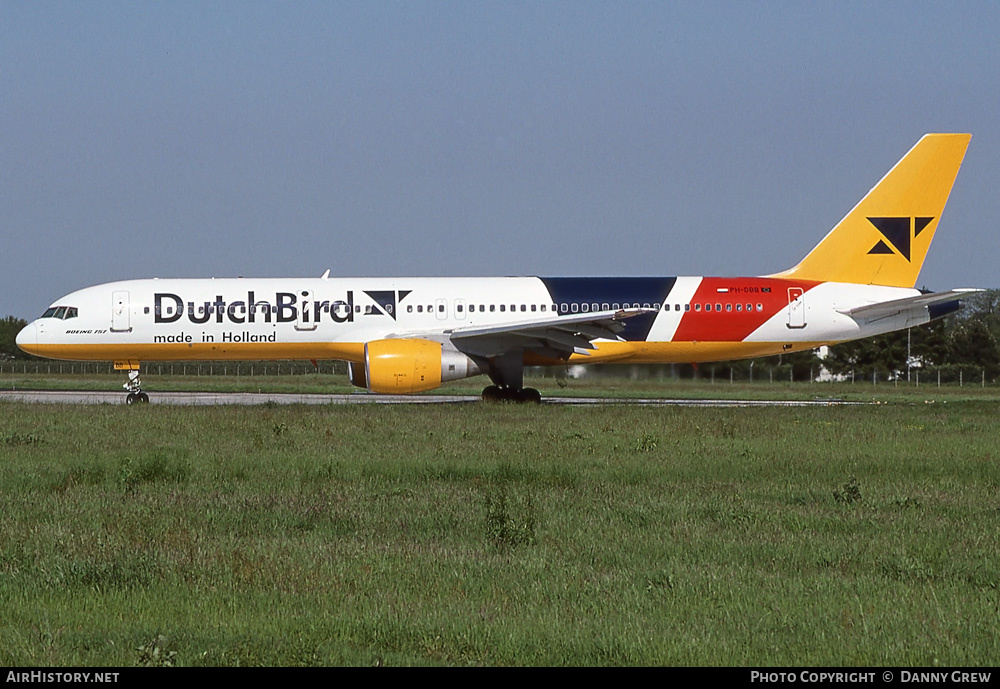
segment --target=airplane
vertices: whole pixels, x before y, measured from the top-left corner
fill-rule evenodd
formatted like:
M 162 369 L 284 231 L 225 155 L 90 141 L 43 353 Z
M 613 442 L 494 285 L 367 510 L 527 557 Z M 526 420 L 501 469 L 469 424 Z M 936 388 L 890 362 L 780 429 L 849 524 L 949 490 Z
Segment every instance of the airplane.
M 16 345 L 29 354 L 60 360 L 109 361 L 128 374 L 126 403 L 149 402 L 138 375 L 142 361 L 239 360 L 346 360 L 351 384 L 375 393 L 410 394 L 433 390 L 444 383 L 485 373 L 492 383 L 482 391 L 484 401 L 541 402 L 540 392 L 523 384 L 524 366 L 560 366 L 593 363 L 696 363 L 761 357 L 810 349 L 925 324 L 961 308 L 960 298 L 978 289 L 958 289 L 926 293 L 914 287 L 971 138 L 969 134 L 926 134 L 797 265 L 780 273 L 754 277 L 487 277 L 331 278 L 329 269 L 320 278 L 138 279 L 92 286 L 61 297 L 16 336 Z

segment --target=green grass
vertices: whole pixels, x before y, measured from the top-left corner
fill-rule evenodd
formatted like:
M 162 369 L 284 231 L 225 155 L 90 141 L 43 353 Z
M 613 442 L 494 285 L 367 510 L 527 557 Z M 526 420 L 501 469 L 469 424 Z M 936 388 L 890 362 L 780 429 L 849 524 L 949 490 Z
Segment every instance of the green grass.
M 473 664 L 496 665 L 989 665 L 1000 655 L 997 612 L 1000 607 L 998 400 L 947 398 L 926 405 L 919 394 L 914 402 L 858 407 L 711 409 L 481 405 L 219 407 L 0 405 L 0 665 L 368 665 Z

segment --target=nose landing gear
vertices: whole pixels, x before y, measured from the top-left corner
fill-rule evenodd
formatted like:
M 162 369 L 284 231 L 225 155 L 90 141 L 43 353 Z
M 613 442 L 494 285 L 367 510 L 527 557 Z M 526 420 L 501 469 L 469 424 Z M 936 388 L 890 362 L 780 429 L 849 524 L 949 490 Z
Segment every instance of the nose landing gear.
M 135 369 L 129 371 L 128 376 L 129 380 L 122 387 L 128 391 L 126 399 L 126 404 L 149 403 L 149 398 L 147 394 L 141 390 L 141 384 L 139 370 Z

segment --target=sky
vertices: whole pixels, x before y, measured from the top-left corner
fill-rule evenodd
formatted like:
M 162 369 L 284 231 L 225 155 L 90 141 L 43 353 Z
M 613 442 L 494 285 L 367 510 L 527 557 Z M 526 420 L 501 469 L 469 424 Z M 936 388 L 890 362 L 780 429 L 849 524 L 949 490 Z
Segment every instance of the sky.
M 761 275 L 792 267 L 927 132 L 970 132 L 974 136 L 917 287 L 999 287 L 1000 225 L 1000 2 L 558 2 L 554 1 L 356 2 L 65 2 L 0 0 L 0 312 L 31 320 L 62 295 L 92 284 L 143 277 L 336 276 L 529 275 L 560 276 Z

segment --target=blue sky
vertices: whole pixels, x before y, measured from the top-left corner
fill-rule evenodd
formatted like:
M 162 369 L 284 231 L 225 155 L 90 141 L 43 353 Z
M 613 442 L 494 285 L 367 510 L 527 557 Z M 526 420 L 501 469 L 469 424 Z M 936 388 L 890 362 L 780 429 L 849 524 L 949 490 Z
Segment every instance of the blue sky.
M 0 0 L 0 315 L 36 316 L 49 303 L 73 289 L 117 279 L 148 277 L 343 275 L 750 275 L 779 271 L 796 263 L 917 140 L 927 131 L 971 131 L 973 140 L 918 285 L 933 288 L 1000 286 L 1000 165 L 1000 2 L 807 2 L 15 2 Z

